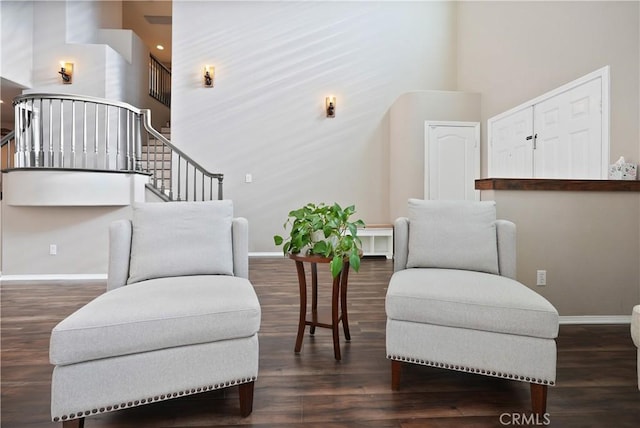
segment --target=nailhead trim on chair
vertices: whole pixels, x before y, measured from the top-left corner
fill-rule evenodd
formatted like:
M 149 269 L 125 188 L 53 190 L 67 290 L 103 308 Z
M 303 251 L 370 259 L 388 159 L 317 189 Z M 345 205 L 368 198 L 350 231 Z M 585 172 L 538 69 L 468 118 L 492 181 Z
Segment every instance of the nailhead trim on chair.
M 131 401 L 125 403 L 115 404 L 111 406 L 102 407 L 98 409 L 87 410 L 67 415 L 57 416 L 52 418 L 53 422 L 65 421 L 106 412 L 133 407 L 143 404 L 147 404 L 166 400 L 180 396 L 185 396 L 197 393 L 211 391 L 250 382 L 255 381 L 258 377 L 252 377 L 250 378 L 245 378 L 212 385 L 195 388 L 188 390 L 164 394 L 139 400 Z
M 486 370 L 484 369 L 472 368 L 444 363 L 420 360 L 412 358 L 392 355 L 387 355 L 387 359 L 435 367 L 448 369 L 491 376 L 505 378 L 533 383 L 553 386 L 556 382 L 543 379 L 539 379 L 506 373 Z

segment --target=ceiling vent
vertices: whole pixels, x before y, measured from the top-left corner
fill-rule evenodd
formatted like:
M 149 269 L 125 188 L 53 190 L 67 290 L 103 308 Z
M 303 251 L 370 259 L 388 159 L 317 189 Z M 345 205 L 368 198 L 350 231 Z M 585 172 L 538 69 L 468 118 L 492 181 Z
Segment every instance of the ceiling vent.
M 148 15 L 144 15 L 145 20 L 149 23 L 155 25 L 171 25 L 172 23 L 172 16 L 166 16 Z

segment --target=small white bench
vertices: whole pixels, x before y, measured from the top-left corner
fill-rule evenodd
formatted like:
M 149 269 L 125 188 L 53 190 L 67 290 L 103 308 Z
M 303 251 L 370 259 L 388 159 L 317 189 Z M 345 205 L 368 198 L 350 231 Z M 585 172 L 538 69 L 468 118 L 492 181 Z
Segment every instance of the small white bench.
M 363 256 L 384 256 L 388 259 L 393 259 L 393 226 L 390 224 L 371 224 L 364 228 L 358 229 L 358 236 L 362 242 Z

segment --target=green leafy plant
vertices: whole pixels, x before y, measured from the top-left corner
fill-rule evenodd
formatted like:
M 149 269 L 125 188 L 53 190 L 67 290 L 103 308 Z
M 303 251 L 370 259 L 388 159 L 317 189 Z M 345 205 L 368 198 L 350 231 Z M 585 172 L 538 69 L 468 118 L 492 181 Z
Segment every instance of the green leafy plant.
M 350 217 L 355 213 L 355 206 L 352 205 L 343 209 L 339 204 L 327 205 L 323 203 L 315 204 L 309 203 L 301 208 L 289 212 L 288 218 L 284 225 L 285 230 L 290 227 L 289 237 L 286 239 L 279 235 L 274 236 L 275 245 L 283 245 L 283 253 L 315 255 L 331 258 L 330 269 L 334 278 L 338 276 L 343 268 L 345 259 L 349 260 L 349 264 L 355 271 L 359 271 L 362 242 L 357 235 L 358 227 L 365 227 L 365 223 L 361 220 L 350 221 Z

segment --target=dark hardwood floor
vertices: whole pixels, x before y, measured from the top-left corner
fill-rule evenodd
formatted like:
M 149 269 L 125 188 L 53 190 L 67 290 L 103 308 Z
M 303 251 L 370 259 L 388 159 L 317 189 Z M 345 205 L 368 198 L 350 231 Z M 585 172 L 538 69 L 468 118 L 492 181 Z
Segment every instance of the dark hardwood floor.
M 345 343 L 341 332 L 342 362 L 334 360 L 330 329 L 318 329 L 313 338 L 306 332 L 301 354 L 294 353 L 298 314 L 298 288 L 294 262 L 283 258 L 252 258 L 250 262 L 250 277 L 259 296 L 263 312 L 260 336 L 260 366 L 252 416 L 240 418 L 237 388 L 201 394 L 87 418 L 85 427 L 141 428 L 152 427 L 209 427 L 243 425 L 259 427 L 369 427 L 485 427 L 518 426 L 530 412 L 529 385 L 524 383 L 419 366 L 406 366 L 400 391 L 392 392 L 390 388 L 390 363 L 385 357 L 385 323 L 384 300 L 387 282 L 392 272 L 392 261 L 365 258 L 359 273 L 350 274 L 348 307 L 352 341 Z M 640 427 L 640 393 L 637 388 L 635 351 L 627 325 L 585 326 L 561 326 L 558 344 L 557 386 L 548 388 L 548 419 L 540 418 L 533 425 L 561 427 Z M 104 290 L 104 283 L 5 283 L 1 287 L 1 399 L 1 427 L 53 427 L 49 413 L 51 367 L 48 361 L 49 332 L 57 322 Z M 320 302 L 329 302 L 324 288 L 320 294 Z

